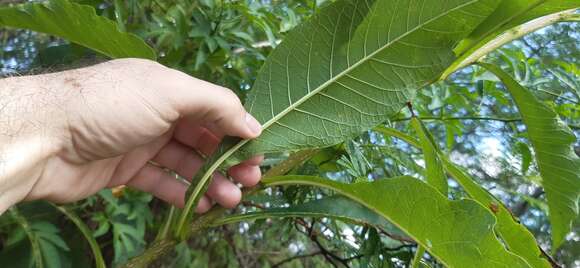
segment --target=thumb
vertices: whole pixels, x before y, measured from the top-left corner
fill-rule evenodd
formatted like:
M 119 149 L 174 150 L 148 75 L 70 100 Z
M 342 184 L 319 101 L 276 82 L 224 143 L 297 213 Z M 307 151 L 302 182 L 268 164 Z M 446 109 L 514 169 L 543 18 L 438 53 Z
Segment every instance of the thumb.
M 178 71 L 174 71 L 175 76 L 170 76 L 169 80 L 175 87 L 177 94 L 168 94 L 171 101 L 177 104 L 178 112 L 183 116 L 198 116 L 199 123 L 203 125 L 210 125 L 221 134 L 248 139 L 256 138 L 261 132 L 261 126 L 259 122 L 245 110 L 238 97 L 230 90 L 226 88 L 201 80 L 188 76 Z
M 227 89 L 220 87 L 216 92 L 213 99 L 215 104 L 210 107 L 208 115 L 209 122 L 213 127 L 216 130 L 226 135 L 240 137 L 246 139 L 250 139 L 258 137 L 261 133 L 261 125 L 251 114 L 247 113 L 239 99 L 234 93 Z

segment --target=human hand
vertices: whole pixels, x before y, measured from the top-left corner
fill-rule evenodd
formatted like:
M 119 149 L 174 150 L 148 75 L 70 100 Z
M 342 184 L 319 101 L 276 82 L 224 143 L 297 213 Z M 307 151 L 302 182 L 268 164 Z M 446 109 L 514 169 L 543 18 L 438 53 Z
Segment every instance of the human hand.
M 18 101 L 17 113 L 10 115 L 20 119 L 25 128 L 19 128 L 18 138 L 0 138 L 0 143 L 11 144 L 10 154 L 6 156 L 8 171 L 4 176 L 13 189 L 7 189 L 17 196 L 15 201 L 43 199 L 61 203 L 76 201 L 87 197 L 104 188 L 125 185 L 148 192 L 161 199 L 178 206 L 183 206 L 187 185 L 163 169 L 168 169 L 190 180 L 204 162 L 196 150 L 206 155 L 211 154 L 224 135 L 252 139 L 260 134 L 260 124 L 246 112 L 235 94 L 226 89 L 194 78 L 151 61 L 135 59 L 121 59 L 81 69 L 30 77 L 21 77 L 11 81 L 0 81 L 0 87 L 25 88 L 26 96 L 18 94 L 26 102 Z M 215 174 L 206 194 L 197 206 L 198 214 L 207 211 L 214 201 L 225 207 L 232 208 L 240 202 L 241 192 L 237 186 L 221 174 Z M 261 157 L 255 157 L 230 169 L 228 174 L 243 186 L 252 186 L 259 182 Z M 28 155 L 36 155 L 35 161 L 27 160 L 27 156 L 17 153 L 24 148 Z M 14 156 L 21 155 L 22 161 L 10 164 Z M 32 127 L 25 122 L 34 122 Z M 14 183 L 15 175 L 19 181 Z

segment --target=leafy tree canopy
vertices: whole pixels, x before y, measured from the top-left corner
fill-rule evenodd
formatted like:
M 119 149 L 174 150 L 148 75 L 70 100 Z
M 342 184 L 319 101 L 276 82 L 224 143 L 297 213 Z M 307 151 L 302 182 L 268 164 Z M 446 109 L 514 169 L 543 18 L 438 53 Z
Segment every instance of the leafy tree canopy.
M 580 29 L 577 0 L 518 1 L 506 0 L 391 1 L 383 0 L 291 0 L 287 1 L 135 0 L 50 0 L 46 1 L 0 1 L 0 73 L 4 76 L 68 69 L 114 58 L 131 57 L 146 58 L 234 90 L 264 127 L 263 135 L 254 141 L 227 140 L 193 180 L 185 210 L 178 211 L 148 195 L 124 188 L 105 190 L 89 199 L 65 206 L 36 202 L 18 205 L 0 217 L 0 267 L 37 267 L 134 266 L 149 264 L 154 267 L 436 267 L 575 267 L 579 265 L 580 127 Z M 230 211 L 216 207 L 205 215 L 193 218 L 191 211 L 214 170 L 222 170 L 256 153 L 266 153 L 263 184 L 245 192 L 243 204 Z

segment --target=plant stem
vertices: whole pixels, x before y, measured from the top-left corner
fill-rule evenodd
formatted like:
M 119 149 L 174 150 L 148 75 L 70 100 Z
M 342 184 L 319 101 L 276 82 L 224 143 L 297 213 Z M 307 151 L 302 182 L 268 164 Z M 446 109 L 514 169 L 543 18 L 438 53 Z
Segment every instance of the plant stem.
M 173 206 L 171 206 L 170 210 L 167 217 L 165 218 L 165 222 L 162 227 L 161 230 L 156 238 L 156 240 L 160 240 L 167 239 L 169 236 L 169 230 L 173 224 L 174 220 L 175 220 L 176 208 Z
M 248 140 L 240 140 L 236 138 L 230 138 L 232 139 L 225 138 L 217 151 L 213 156 L 208 158 L 196 176 L 192 180 L 192 184 L 188 190 L 189 196 L 186 201 L 186 203 L 178 220 L 176 227 L 175 234 L 182 240 L 186 240 L 189 235 L 186 225 L 192 221 L 190 219 L 194 212 L 195 207 L 205 191 L 206 191 L 213 174 L 220 168 L 228 168 L 234 165 L 230 162 L 228 166 L 222 166 L 228 159 L 233 154 L 240 148 L 248 142 Z M 193 191 L 189 193 L 192 186 Z
M 315 155 L 319 150 L 317 149 L 306 149 L 308 150 L 299 151 L 292 154 L 284 161 L 268 170 L 263 176 L 264 178 L 268 177 L 279 176 L 284 175 L 290 171 L 294 168 L 300 165 L 308 159 Z
M 518 122 L 522 120 L 521 118 L 510 118 L 488 117 L 473 116 L 453 117 L 446 117 L 428 116 L 424 116 L 422 117 L 418 117 L 418 119 L 423 120 L 438 120 L 443 121 L 464 120 L 471 120 L 492 121 L 498 121 L 507 123 L 512 122 Z M 412 117 L 407 117 L 409 118 L 401 118 L 392 120 L 390 121 L 397 122 L 404 121 L 408 121 L 412 119 Z
M 145 267 L 150 263 L 165 255 L 171 251 L 178 242 L 176 239 L 165 236 L 158 239 L 154 242 L 140 255 L 133 258 L 128 262 L 122 266 L 127 268 L 132 267 Z M 315 154 L 318 150 L 306 150 L 293 153 L 286 160 L 271 168 L 271 170 L 266 173 L 265 176 L 279 176 L 284 175 L 295 167 L 300 165 Z M 228 210 L 224 208 L 216 205 L 206 213 L 198 216 L 193 221 L 189 231 L 190 236 L 198 233 L 204 230 L 223 215 Z M 243 191 L 243 196 L 253 195 L 263 188 L 263 184 L 256 187 L 247 189 Z M 168 219 L 167 223 L 170 223 Z
M 91 251 L 92 251 L 95 263 L 95 267 L 100 268 L 107 268 L 98 243 L 93 236 L 92 232 L 89 228 L 77 214 L 68 207 L 64 206 L 58 206 L 52 203 L 48 203 L 56 209 L 62 213 L 72 221 L 77 227 L 81 233 L 85 238 L 90 247 Z
M 411 268 L 418 268 L 420 267 L 420 263 L 423 256 L 425 252 L 425 248 L 423 246 L 419 245 L 415 254 L 412 264 Z
M 441 76 L 440 80 L 445 80 L 450 75 L 456 71 L 468 66 L 476 62 L 493 51 L 503 46 L 504 45 L 547 26 L 560 22 L 575 21 L 579 20 L 577 15 L 575 15 L 576 9 L 572 9 L 548 15 L 531 21 L 515 27 L 506 31 L 505 32 L 470 54 L 463 55 L 456 60 Z
M 34 232 L 31 227 L 29 223 L 25 217 L 21 215 L 16 206 L 9 209 L 10 215 L 19 223 L 21 227 L 24 231 L 28 238 L 31 246 L 32 256 L 36 267 L 44 267 L 44 261 L 42 257 L 42 253 L 40 249 L 38 237 Z
M 127 268 L 137 268 L 146 267 L 152 262 L 160 258 L 170 252 L 178 242 L 175 240 L 171 240 L 167 239 L 165 240 L 161 240 L 154 242 L 151 246 L 146 249 L 144 253 L 137 257 L 133 258 L 128 262 L 121 267 Z

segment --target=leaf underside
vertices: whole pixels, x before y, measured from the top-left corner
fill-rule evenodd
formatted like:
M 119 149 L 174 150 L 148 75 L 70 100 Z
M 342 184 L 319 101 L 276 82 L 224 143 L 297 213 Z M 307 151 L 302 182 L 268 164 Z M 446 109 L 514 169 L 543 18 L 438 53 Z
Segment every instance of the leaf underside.
M 0 7 L 0 26 L 4 26 L 27 29 L 53 35 L 64 38 L 70 41 L 89 48 L 111 58 L 125 58 L 130 57 L 150 59 L 156 59 L 155 51 L 136 35 L 119 31 L 116 24 L 107 18 L 97 15 L 93 7 L 70 2 L 65 0 L 51 0 L 46 3 L 29 3 L 8 7 Z
M 452 50 L 455 44 L 470 33 L 498 4 L 500 0 L 455 0 L 442 2 L 425 0 L 421 1 L 403 0 L 394 2 L 386 0 L 342 0 L 334 3 L 294 30 L 272 53 L 261 70 L 249 95 L 246 107 L 263 125 L 263 135 L 257 139 L 248 142 L 238 151 L 237 156 L 242 159 L 258 153 L 285 151 L 329 146 L 361 133 L 394 115 L 411 99 L 415 91 L 437 79 L 440 74 L 455 58 Z
M 468 35 L 499 4 L 500 0 L 450 0 L 443 3 L 426 0 L 401 0 L 394 4 L 389 0 L 340 0 L 328 6 L 292 31 L 272 53 L 260 71 L 248 96 L 246 108 L 262 125 L 262 135 L 255 140 L 244 140 L 234 145 L 222 146 L 223 154 L 212 158 L 192 180 L 185 208 L 186 213 L 179 217 L 177 232 L 184 236 L 183 227 L 190 217 L 191 211 L 208 185 L 211 175 L 220 167 L 224 169 L 252 156 L 272 152 L 282 152 L 330 146 L 341 142 L 375 126 L 397 113 L 412 97 L 416 90 L 436 80 L 455 58 L 452 50 L 457 42 Z

